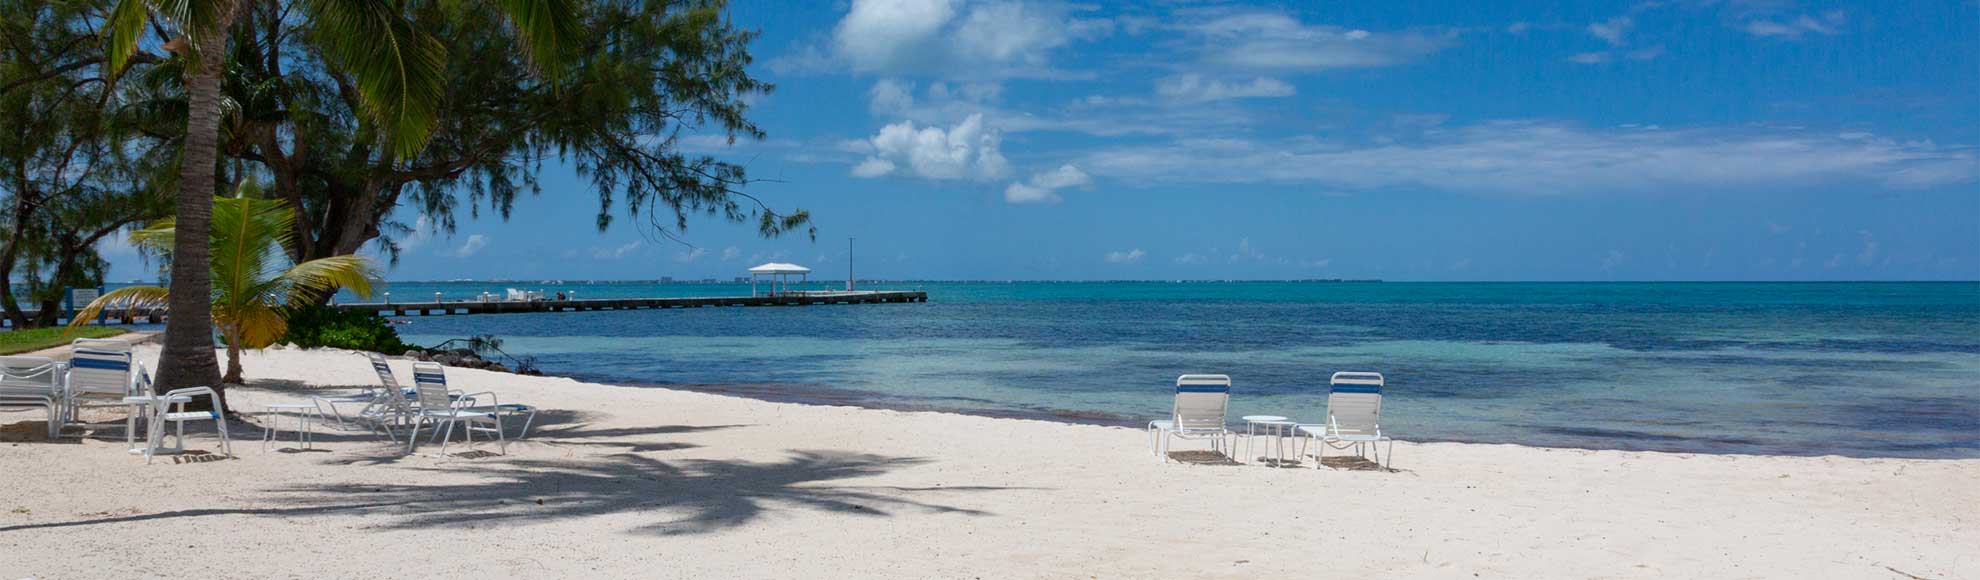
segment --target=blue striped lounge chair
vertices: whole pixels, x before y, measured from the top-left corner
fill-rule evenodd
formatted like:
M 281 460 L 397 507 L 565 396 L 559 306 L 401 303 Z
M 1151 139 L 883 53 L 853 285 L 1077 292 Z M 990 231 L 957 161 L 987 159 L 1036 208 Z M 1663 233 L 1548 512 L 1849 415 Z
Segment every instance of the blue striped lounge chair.
M 1336 372 L 1330 381 L 1326 423 L 1298 426 L 1297 433 L 1310 439 L 1314 444 L 1316 469 L 1324 466 L 1322 460 L 1327 446 L 1337 449 L 1354 449 L 1357 455 L 1362 455 L 1365 450 L 1374 454 L 1378 464 L 1387 469 L 1392 458 L 1393 440 L 1383 434 L 1380 424 L 1380 417 L 1385 379 L 1379 372 Z M 1388 443 L 1386 451 L 1377 446 L 1383 443 Z
M 1205 374 L 1186 374 L 1177 378 L 1172 413 L 1168 419 L 1151 421 L 1148 425 L 1151 449 L 1163 463 L 1169 460 L 1169 444 L 1172 439 L 1199 440 L 1211 440 L 1212 450 L 1229 455 L 1234 434 L 1226 425 L 1231 380 L 1227 375 Z

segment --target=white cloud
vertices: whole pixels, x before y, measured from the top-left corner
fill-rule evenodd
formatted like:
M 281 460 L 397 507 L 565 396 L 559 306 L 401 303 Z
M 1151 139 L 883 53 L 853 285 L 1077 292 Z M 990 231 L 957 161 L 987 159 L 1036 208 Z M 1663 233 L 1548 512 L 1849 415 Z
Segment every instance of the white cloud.
M 1629 30 L 1633 25 L 1633 19 L 1628 16 L 1618 16 L 1607 21 L 1588 25 L 1588 32 L 1613 46 L 1622 47 L 1626 42 L 1626 36 Z
M 1314 70 L 1382 67 L 1403 64 L 1438 51 L 1447 44 L 1447 38 L 1410 32 L 1377 33 L 1364 30 L 1322 25 L 1306 25 L 1285 14 L 1266 12 L 1249 12 L 1219 16 L 1193 28 L 1194 41 L 1205 48 L 1207 61 L 1216 64 L 1255 69 Z
M 1108 252 L 1104 257 L 1107 262 L 1119 264 L 1136 263 L 1142 260 L 1147 254 L 1142 250 L 1138 248 L 1128 251 L 1118 251 Z
M 487 238 L 481 234 L 472 234 L 454 252 L 455 257 L 471 257 L 485 247 L 489 243 Z
M 1035 185 L 1050 189 L 1058 189 L 1070 187 L 1085 187 L 1090 186 L 1092 182 L 1090 176 L 1072 164 L 1066 164 L 1056 169 L 1034 175 L 1031 182 Z
M 1006 202 L 1014 204 L 1035 203 L 1058 203 L 1062 198 L 1057 194 L 1057 190 L 1075 187 L 1083 188 L 1092 186 L 1092 178 L 1073 164 L 1065 164 L 1056 169 L 1035 174 L 1030 178 L 1029 183 L 1013 182 L 1006 188 L 1005 195 Z
M 1973 182 L 1980 171 L 1980 160 L 1972 148 L 1948 148 L 1928 142 L 1901 142 L 1884 138 L 1845 139 L 1794 129 L 1721 128 L 1667 129 L 1640 126 L 1594 129 L 1559 123 L 1504 120 L 1451 129 L 1435 128 L 1409 140 L 1363 144 L 1330 142 L 1307 136 L 1267 142 L 1235 139 L 1174 141 L 1167 145 L 1114 147 L 1091 154 L 1079 163 L 1093 174 L 1141 182 L 1258 183 L 1311 183 L 1350 189 L 1427 188 L 1448 191 L 1537 195 L 1659 191 L 1677 189 L 1731 191 L 1770 187 L 1858 182 L 1906 189 Z
M 1174 258 L 1173 261 L 1178 264 L 1193 265 L 1205 264 L 1209 261 L 1209 257 L 1198 253 L 1191 252 Z
M 843 66 L 857 72 L 892 74 L 923 73 L 952 77 L 1051 76 L 1059 74 L 1047 65 L 1050 51 L 1075 41 L 1105 36 L 1113 29 L 1110 21 L 1076 18 L 1063 5 L 1009 0 L 854 0 L 847 15 L 835 26 L 829 55 L 813 53 L 802 55 L 803 64 Z
M 707 255 L 708 251 L 703 248 L 697 247 L 687 250 L 675 252 L 674 261 L 682 263 L 692 263 Z
M 1585 52 L 1573 55 L 1568 58 L 1569 61 L 1582 64 L 1599 64 L 1608 62 L 1610 59 L 1610 54 L 1599 52 Z
M 1847 20 L 1842 11 L 1831 11 L 1823 14 L 1819 19 L 1809 15 L 1802 15 L 1796 18 L 1784 21 L 1764 20 L 1755 20 L 1747 23 L 1743 30 L 1756 36 L 1796 39 L 1806 34 L 1811 33 L 1828 36 L 1839 34 L 1841 25 Z
M 396 241 L 401 252 L 409 253 L 429 239 L 433 230 L 433 224 L 430 218 L 424 215 L 420 215 L 405 236 Z
M 1248 238 L 1242 238 L 1239 243 L 1236 252 L 1229 256 L 1229 261 L 1234 263 L 1245 261 L 1256 261 L 1261 262 L 1266 261 L 1266 257 L 1264 253 L 1254 248 Z
M 1665 47 L 1661 44 L 1656 45 L 1627 52 L 1626 56 L 1632 60 L 1645 61 L 1656 59 L 1665 52 Z
M 884 176 L 893 172 L 897 168 L 891 161 L 877 158 L 867 158 L 858 164 L 852 169 L 851 174 L 856 177 L 869 178 Z
M 741 251 L 738 247 L 730 246 L 724 249 L 720 258 L 723 261 L 732 261 L 740 256 Z
M 619 259 L 631 253 L 636 251 L 643 246 L 643 241 L 639 240 L 635 240 L 613 248 L 597 248 L 593 250 L 592 254 L 595 259 Z
M 1228 82 L 1216 80 L 1207 80 L 1197 74 L 1183 74 L 1162 78 L 1156 82 L 1156 94 L 1166 98 L 1189 102 L 1201 102 L 1243 98 L 1272 97 L 1286 97 L 1296 95 L 1296 88 L 1282 80 L 1266 77 L 1257 77 L 1247 82 Z
M 877 115 L 897 112 L 911 109 L 914 105 L 913 84 L 891 79 L 883 79 L 876 82 L 868 93 L 870 111 Z
M 1880 245 L 1874 234 L 1868 230 L 1859 230 L 1858 233 L 1862 241 L 1862 247 L 1857 255 L 1857 260 L 1858 264 L 1867 266 L 1872 264 L 1877 257 L 1880 249 Z
M 1009 166 L 1000 149 L 1001 136 L 996 130 L 986 128 L 981 115 L 972 115 L 947 131 L 937 126 L 917 128 L 912 120 L 887 125 L 868 141 L 873 153 L 853 169 L 853 176 L 871 178 L 895 173 L 904 166 L 916 176 L 939 180 L 970 179 L 984 180 L 1000 178 L 1008 174 Z
M 1058 203 L 1063 199 L 1051 190 L 1028 185 L 1021 182 L 1013 182 L 1005 189 L 1005 198 L 1008 203 L 1015 204 L 1038 203 Z

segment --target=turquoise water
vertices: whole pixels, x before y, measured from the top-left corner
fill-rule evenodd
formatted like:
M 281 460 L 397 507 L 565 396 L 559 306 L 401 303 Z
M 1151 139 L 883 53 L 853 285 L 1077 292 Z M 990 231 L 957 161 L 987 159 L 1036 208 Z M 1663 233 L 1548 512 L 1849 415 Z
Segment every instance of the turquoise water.
M 1389 379 L 1384 429 L 1400 438 L 1644 450 L 1913 457 L 1980 457 L 1980 283 L 1485 283 L 1113 282 L 1109 283 L 873 284 L 864 289 L 927 289 L 930 302 L 913 304 L 416 317 L 401 332 L 418 344 L 483 333 L 499 334 L 509 352 L 533 356 L 547 372 L 596 381 L 689 388 L 775 399 L 1129 424 L 1167 413 L 1173 378 L 1182 373 L 1224 373 L 1234 377 L 1233 416 L 1267 412 L 1313 422 L 1323 416 L 1326 376 L 1344 370 L 1383 372 Z M 748 294 L 747 285 L 397 283 L 391 286 L 395 301 L 465 298 L 510 287 L 573 292 L 580 298 Z

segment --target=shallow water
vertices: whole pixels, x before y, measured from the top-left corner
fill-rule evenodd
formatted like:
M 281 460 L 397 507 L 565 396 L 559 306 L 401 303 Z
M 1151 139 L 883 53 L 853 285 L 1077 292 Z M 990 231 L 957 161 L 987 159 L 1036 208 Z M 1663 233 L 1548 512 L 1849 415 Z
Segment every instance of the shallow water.
M 1389 377 L 1383 429 L 1400 438 L 1648 450 L 1909 457 L 1980 457 L 1980 283 L 1117 283 L 905 284 L 870 286 L 928 290 L 930 302 L 913 304 L 416 317 L 401 332 L 416 344 L 491 332 L 503 338 L 507 352 L 535 357 L 545 371 L 594 381 L 675 386 L 779 399 L 1130 424 L 1167 413 L 1173 378 L 1182 373 L 1225 373 L 1234 377 L 1233 416 L 1267 412 L 1315 422 L 1323 415 L 1326 377 L 1337 370 L 1378 371 Z M 395 301 L 428 300 L 436 291 L 453 300 L 511 287 L 576 292 L 579 298 L 748 294 L 748 285 L 397 283 Z

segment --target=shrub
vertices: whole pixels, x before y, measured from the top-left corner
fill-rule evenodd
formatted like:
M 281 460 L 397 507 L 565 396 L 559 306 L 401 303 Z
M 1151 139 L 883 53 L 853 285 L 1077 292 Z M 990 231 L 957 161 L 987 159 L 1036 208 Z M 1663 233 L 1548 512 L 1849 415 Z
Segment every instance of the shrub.
M 304 348 L 326 347 L 383 353 L 396 355 L 414 348 L 400 340 L 395 328 L 379 315 L 367 312 L 347 312 L 325 306 L 292 311 L 287 315 L 288 331 L 280 343 L 291 343 Z

